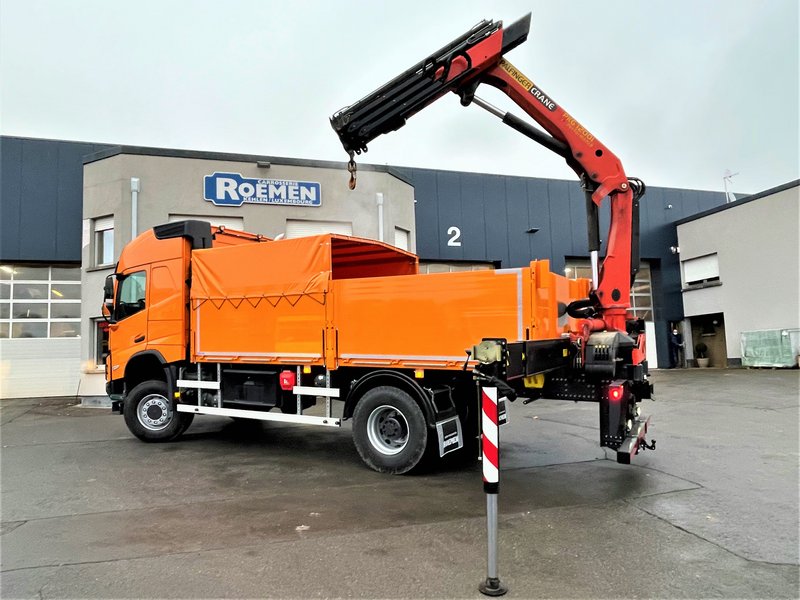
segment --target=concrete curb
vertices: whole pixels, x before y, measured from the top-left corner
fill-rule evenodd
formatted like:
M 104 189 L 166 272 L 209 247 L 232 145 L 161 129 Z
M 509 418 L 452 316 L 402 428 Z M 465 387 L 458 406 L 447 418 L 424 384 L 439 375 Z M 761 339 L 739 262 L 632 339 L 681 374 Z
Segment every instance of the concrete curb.
M 112 407 L 110 398 L 102 396 L 88 396 L 83 398 L 82 396 L 80 406 L 83 408 L 99 408 L 108 409 Z

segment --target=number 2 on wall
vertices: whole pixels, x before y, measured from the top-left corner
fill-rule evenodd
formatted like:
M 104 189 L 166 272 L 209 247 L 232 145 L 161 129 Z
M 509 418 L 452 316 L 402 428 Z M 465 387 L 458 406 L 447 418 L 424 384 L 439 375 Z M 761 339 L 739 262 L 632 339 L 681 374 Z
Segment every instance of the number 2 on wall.
M 447 234 L 451 236 L 448 241 L 447 245 L 450 246 L 460 247 L 462 244 L 460 240 L 461 232 L 460 227 L 452 226 L 447 229 Z

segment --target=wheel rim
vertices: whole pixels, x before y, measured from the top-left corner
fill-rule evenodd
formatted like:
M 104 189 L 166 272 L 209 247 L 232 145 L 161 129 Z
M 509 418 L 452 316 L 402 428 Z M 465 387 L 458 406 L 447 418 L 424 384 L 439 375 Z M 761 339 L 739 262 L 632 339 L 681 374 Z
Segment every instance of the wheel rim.
M 170 404 L 165 396 L 158 394 L 151 394 L 146 396 L 140 401 L 137 412 L 137 416 L 141 425 L 147 429 L 153 431 L 159 431 L 165 429 L 171 422 L 173 414 Z
M 383 405 L 374 409 L 367 419 L 367 434 L 371 445 L 382 454 L 389 455 L 394 455 L 399 453 L 407 446 L 409 437 L 409 427 L 406 418 L 397 408 L 387 405 Z

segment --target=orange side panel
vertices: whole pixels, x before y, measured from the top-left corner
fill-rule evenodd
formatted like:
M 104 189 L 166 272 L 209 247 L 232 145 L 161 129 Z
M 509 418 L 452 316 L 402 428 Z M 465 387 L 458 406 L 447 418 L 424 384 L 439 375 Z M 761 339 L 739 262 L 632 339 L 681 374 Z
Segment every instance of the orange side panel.
M 550 273 L 548 261 L 535 261 L 529 268 L 418 275 L 416 257 L 382 244 L 334 236 L 317 236 L 274 242 L 223 247 L 195 251 L 192 257 L 191 326 L 191 352 L 195 361 L 258 362 L 281 364 L 325 364 L 329 369 L 345 366 L 460 369 L 467 350 L 485 338 L 498 337 L 513 340 L 558 338 L 568 330 L 569 318 L 559 315 L 559 305 L 585 296 L 589 286 Z M 338 278 L 353 271 L 363 275 L 357 278 Z M 389 271 L 393 276 L 374 276 Z
M 192 301 L 192 353 L 195 361 L 226 362 L 267 362 L 291 364 L 322 364 L 325 322 L 325 302 L 308 295 L 302 295 L 292 300 L 281 296 L 262 298 Z
M 526 325 L 530 321 L 529 294 L 524 283 L 528 269 L 513 269 L 501 271 L 481 271 L 333 281 L 334 323 L 338 331 L 339 366 L 359 365 L 374 366 L 460 368 L 466 357 L 465 351 L 485 337 L 524 338 Z
M 559 317 L 559 303 L 565 308 L 571 301 L 588 298 L 590 284 L 589 280 L 583 279 L 571 280 L 551 272 L 549 260 L 538 260 L 530 263 L 530 281 L 531 295 L 533 299 L 533 328 L 536 333 L 531 337 L 537 339 L 554 339 L 577 327 L 577 321 L 564 314 Z

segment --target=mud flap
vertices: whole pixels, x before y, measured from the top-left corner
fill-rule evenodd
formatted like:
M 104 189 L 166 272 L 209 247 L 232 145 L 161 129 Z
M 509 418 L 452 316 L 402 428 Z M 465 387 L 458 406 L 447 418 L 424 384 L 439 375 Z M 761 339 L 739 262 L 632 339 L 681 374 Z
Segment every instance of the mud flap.
M 457 415 L 456 416 L 437 422 L 435 426 L 437 432 L 439 448 L 439 456 L 442 457 L 449 453 L 462 448 L 464 444 L 460 420 Z

